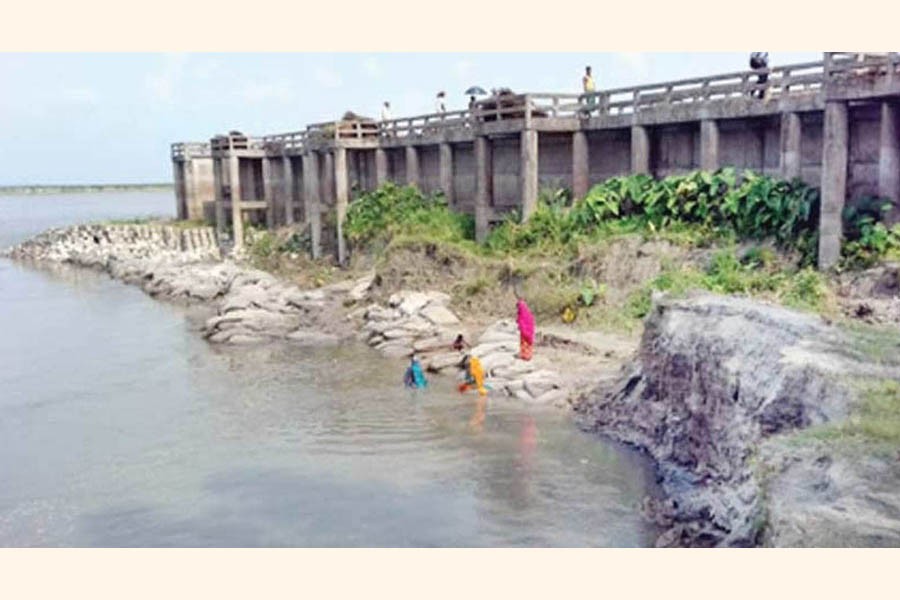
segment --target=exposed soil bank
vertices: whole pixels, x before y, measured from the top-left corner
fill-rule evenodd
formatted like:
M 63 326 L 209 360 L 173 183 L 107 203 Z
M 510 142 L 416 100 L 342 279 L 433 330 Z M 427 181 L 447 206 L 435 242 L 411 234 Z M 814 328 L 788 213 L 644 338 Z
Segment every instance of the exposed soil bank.
M 586 427 L 646 450 L 656 460 L 667 501 L 647 503 L 647 512 L 668 530 L 657 541 L 662 546 L 843 545 L 900 545 L 900 473 L 896 454 L 862 444 L 862 454 L 850 455 L 843 444 L 817 444 L 796 435 L 798 431 L 845 421 L 861 400 L 860 382 L 900 379 L 900 335 L 885 340 L 896 350 L 879 363 L 872 360 L 867 347 L 850 333 L 813 316 L 744 299 L 702 295 L 683 300 L 657 300 L 647 321 L 638 354 L 621 379 L 612 386 L 602 386 L 582 399 L 577 408 Z

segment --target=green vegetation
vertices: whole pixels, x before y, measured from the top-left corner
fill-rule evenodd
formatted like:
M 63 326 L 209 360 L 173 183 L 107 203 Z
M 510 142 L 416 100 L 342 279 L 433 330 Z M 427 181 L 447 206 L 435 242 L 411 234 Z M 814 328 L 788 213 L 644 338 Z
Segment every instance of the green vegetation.
M 492 230 L 482 245 L 474 242 L 474 218 L 450 210 L 441 194 L 426 195 L 414 187 L 386 184 L 351 201 L 344 226 L 355 266 L 371 267 L 374 260 L 389 286 L 444 286 L 467 310 L 488 312 L 504 302 L 513 289 L 526 295 L 537 315 L 630 329 L 649 311 L 653 290 L 682 294 L 694 289 L 761 297 L 806 310 L 830 313 L 835 303 L 825 277 L 813 269 L 817 249 L 818 191 L 798 181 L 784 181 L 753 173 L 723 169 L 712 173 L 699 171 L 657 180 L 645 175 L 612 178 L 592 187 L 585 198 L 573 200 L 566 189 L 542 189 L 534 212 L 525 224 L 515 212 Z M 868 208 L 847 216 L 850 241 L 845 246 L 845 268 L 900 254 L 900 227 L 889 231 Z M 283 258 L 301 254 L 308 245 L 307 234 L 292 230 L 274 235 L 258 234 L 249 247 L 256 266 L 278 271 L 303 262 L 303 258 Z
M 472 216 L 450 211 L 444 197 L 439 194 L 427 196 L 410 186 L 400 187 L 392 183 L 388 183 L 374 191 L 362 195 L 351 203 L 348 209 L 345 228 L 346 235 L 351 244 L 356 247 L 384 243 L 396 236 L 413 236 L 436 241 L 461 242 L 474 239 L 474 221 Z
M 846 209 L 843 216 L 845 225 L 845 241 L 842 247 L 842 269 L 868 268 L 883 260 L 900 260 L 900 223 L 889 229 L 883 222 L 893 205 L 881 198 L 865 198 Z
M 493 231 L 487 242 L 488 247 L 499 252 L 520 251 L 533 248 L 568 247 L 583 242 L 625 233 L 661 234 L 664 239 L 697 245 L 708 244 L 724 240 L 755 240 L 772 239 L 778 246 L 800 250 L 806 265 L 815 262 L 815 227 L 819 192 L 799 181 L 787 182 L 745 171 L 739 178 L 734 169 L 723 169 L 712 173 L 700 171 L 656 180 L 646 175 L 615 177 L 593 186 L 585 198 L 570 205 L 562 198 L 543 199 L 527 223 L 519 223 L 517 217 L 511 217 Z
M 845 420 L 816 427 L 797 434 L 797 442 L 802 443 L 807 436 L 825 442 L 832 446 L 846 450 L 869 448 L 894 453 L 900 450 L 900 383 L 892 380 L 882 380 L 875 382 L 866 382 L 859 385 L 859 400 Z

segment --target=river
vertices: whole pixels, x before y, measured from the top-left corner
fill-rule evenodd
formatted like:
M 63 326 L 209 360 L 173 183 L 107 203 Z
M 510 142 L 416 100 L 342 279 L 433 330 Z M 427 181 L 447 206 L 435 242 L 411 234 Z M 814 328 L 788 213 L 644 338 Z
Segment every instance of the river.
M 134 288 L 86 270 L 37 268 L 0 259 L 0 526 L 0 545 L 97 547 L 406 546 L 642 546 L 651 543 L 656 532 L 639 518 L 638 505 L 654 484 L 646 461 L 635 453 L 579 431 L 564 411 L 523 406 L 502 397 L 485 402 L 456 393 L 450 378 L 434 378 L 429 390 L 414 395 L 401 387 L 402 363 L 357 345 L 315 351 L 279 344 L 250 348 L 210 347 L 196 332 L 204 312 L 156 301 Z M 103 219 L 172 214 L 174 203 L 170 193 L 138 193 L 0 196 L 0 247 L 9 246 L 49 227 Z

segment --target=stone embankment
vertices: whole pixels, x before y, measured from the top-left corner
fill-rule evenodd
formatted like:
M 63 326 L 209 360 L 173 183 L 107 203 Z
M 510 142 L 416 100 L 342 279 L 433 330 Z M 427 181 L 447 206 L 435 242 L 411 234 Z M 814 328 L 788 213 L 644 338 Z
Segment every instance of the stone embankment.
M 413 354 L 420 356 L 426 369 L 436 373 L 456 371 L 466 353 L 477 356 L 485 370 L 487 383 L 493 390 L 530 403 L 564 405 L 570 390 L 564 389 L 563 379 L 555 372 L 537 367 L 535 362 L 518 359 L 519 344 L 517 328 L 513 322 L 506 320 L 497 321 L 479 335 L 475 345 L 462 351 L 453 351 L 451 345 L 458 334 L 462 333 L 469 339 L 468 333 L 456 314 L 447 307 L 451 296 L 441 292 L 402 291 L 390 296 L 387 306 L 372 304 L 351 313 L 350 318 L 358 319 L 359 338 L 385 355 L 407 357 Z M 361 286 L 357 286 L 355 300 L 364 300 L 366 290 Z
M 16 259 L 65 263 L 102 270 L 121 281 L 139 286 L 149 295 L 163 299 L 209 304 L 215 312 L 204 324 L 202 334 L 213 344 L 254 344 L 277 338 L 304 345 L 332 345 L 355 335 L 387 356 L 406 357 L 417 352 L 430 372 L 454 372 L 464 354 L 450 350 L 457 333 L 471 333 L 448 306 L 451 297 L 441 292 L 400 291 L 389 298 L 387 307 L 371 302 L 374 275 L 306 291 L 264 272 L 221 259 L 212 228 L 183 229 L 159 225 L 87 225 L 49 231 L 10 250 L 7 254 Z M 518 332 L 511 321 L 498 321 L 480 334 L 474 347 L 465 351 L 481 359 L 492 390 L 529 402 L 564 406 L 572 389 L 565 389 L 559 374 L 518 358 Z M 347 314 L 347 306 L 361 306 Z
M 899 545 L 900 537 L 900 472 L 895 455 L 884 459 L 872 454 L 865 457 L 865 478 L 838 446 L 803 444 L 798 431 L 846 419 L 857 399 L 859 381 L 900 380 L 900 361 L 876 363 L 857 350 L 848 333 L 813 316 L 745 299 L 703 295 L 685 300 L 658 300 L 646 323 L 638 355 L 616 384 L 596 389 L 576 405 L 586 427 L 646 450 L 656 462 L 666 501 L 647 501 L 647 513 L 666 529 L 657 543 L 664 546 L 837 545 Z

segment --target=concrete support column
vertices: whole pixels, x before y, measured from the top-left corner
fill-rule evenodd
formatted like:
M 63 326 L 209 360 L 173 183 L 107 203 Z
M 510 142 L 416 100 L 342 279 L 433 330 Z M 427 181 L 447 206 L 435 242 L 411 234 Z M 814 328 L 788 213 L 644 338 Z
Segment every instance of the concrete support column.
M 580 130 L 573 133 L 572 142 L 572 185 L 573 197 L 576 199 L 584 198 L 587 194 L 589 186 L 589 148 L 586 133 Z
M 176 211 L 177 219 L 182 220 L 187 219 L 187 204 L 186 189 L 184 173 L 185 170 L 183 162 L 172 160 L 173 174 L 176 202 Z
M 223 168 L 223 162 L 221 158 L 213 158 L 213 165 L 214 192 L 215 202 L 215 207 L 216 229 L 217 235 L 221 241 L 225 231 L 226 221 L 224 201 L 224 194 L 225 176 Z
M 847 181 L 849 137 L 848 110 L 846 102 L 826 102 L 824 117 L 822 172 L 821 177 L 821 204 L 819 230 L 819 248 L 818 263 L 820 269 L 826 269 L 835 265 L 840 257 L 842 233 L 842 213 L 846 197 Z
M 700 127 L 700 166 L 701 170 L 714 171 L 720 167 L 719 154 L 719 129 L 718 124 L 715 120 L 709 119 L 701 120 Z
M 489 212 L 492 201 L 492 181 L 493 177 L 492 166 L 492 151 L 490 139 L 485 136 L 477 136 L 474 141 L 474 147 L 476 178 L 475 213 L 476 241 L 483 242 L 486 238 L 489 231 Z
M 266 224 L 268 229 L 273 229 L 276 225 L 276 203 L 275 188 L 273 180 L 273 176 L 272 159 L 265 155 L 262 159 L 262 167 L 263 189 L 264 200 L 266 204 Z
M 376 148 L 375 153 L 375 169 L 376 187 L 379 187 L 388 181 L 388 163 L 386 150 L 382 148 Z
M 243 247 L 244 239 L 244 235 L 241 185 L 239 167 L 239 157 L 232 153 L 229 157 L 229 177 L 231 192 L 232 220 L 234 251 L 240 251 Z
M 294 224 L 294 180 L 293 165 L 290 156 L 283 156 L 282 159 L 283 166 L 282 171 L 283 175 L 282 186 L 282 194 L 284 201 L 284 221 L 287 226 Z
M 648 129 L 645 126 L 635 125 L 631 127 L 631 170 L 632 174 L 651 174 L 650 153 L 650 141 Z
M 335 200 L 334 177 L 334 154 L 330 152 L 326 152 L 322 154 L 323 165 L 321 173 L 321 203 L 328 207 L 333 205 Z
M 524 129 L 520 135 L 520 188 L 522 208 L 522 221 L 527 221 L 536 208 L 538 196 L 538 132 L 533 129 Z
M 336 213 L 338 261 L 340 265 L 346 265 L 347 253 L 346 244 L 343 233 L 343 228 L 349 201 L 349 177 L 347 159 L 347 149 L 342 147 L 337 147 L 334 151 L 335 206 Z
M 419 186 L 419 168 L 418 151 L 416 147 L 411 145 L 406 147 L 406 181 L 408 185 Z
M 450 144 L 445 142 L 439 145 L 439 186 L 445 197 L 449 206 L 453 206 L 454 202 L 453 187 L 453 150 Z
M 320 202 L 319 163 L 318 153 L 310 152 L 303 155 L 304 211 L 310 228 L 311 246 L 311 254 L 314 259 L 318 259 L 321 254 L 321 225 Z
M 888 217 L 889 223 L 900 222 L 900 105 L 885 100 L 881 106 L 881 115 L 878 192 L 880 197 L 889 198 L 893 204 L 893 208 Z
M 796 111 L 782 114 L 780 132 L 780 172 L 782 178 L 790 180 L 801 177 L 801 145 L 802 133 L 800 116 Z

